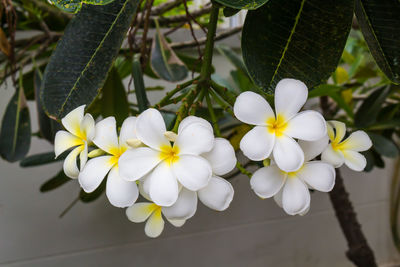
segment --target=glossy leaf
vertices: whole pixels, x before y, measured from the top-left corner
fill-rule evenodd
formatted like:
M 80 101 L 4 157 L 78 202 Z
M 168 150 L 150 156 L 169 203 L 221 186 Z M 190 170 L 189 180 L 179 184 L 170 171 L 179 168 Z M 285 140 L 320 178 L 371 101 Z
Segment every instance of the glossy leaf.
M 397 145 L 390 139 L 378 134 L 373 133 L 369 132 L 368 134 L 370 137 L 372 141 L 375 150 L 381 155 L 388 157 L 394 158 L 398 156 L 399 152 Z
M 65 175 L 63 170 L 61 170 L 58 174 L 49 180 L 44 183 L 40 188 L 40 192 L 47 192 L 55 189 L 59 187 L 72 180 L 73 179 L 71 179 Z
M 223 13 L 225 17 L 231 17 L 235 15 L 239 12 L 240 12 L 240 9 L 237 9 L 229 7 L 226 7 L 223 9 Z
M 140 62 L 140 58 L 139 55 L 135 55 L 133 60 L 132 67 L 132 75 L 134 83 L 135 91 L 136 96 L 139 109 L 139 112 L 142 112 L 148 108 L 149 104 L 149 102 L 147 98 L 146 90 L 144 82 L 143 75 Z
M 362 32 L 370 50 L 377 64 L 390 80 L 396 83 L 400 83 L 400 15 L 400 1 L 396 0 L 356 0 L 355 12 Z
M 95 98 L 103 86 L 105 79 L 114 59 L 117 55 L 137 7 L 139 0 L 116 0 L 110 4 L 102 6 L 84 5 L 81 10 L 71 21 L 68 25 L 61 40 L 58 44 L 45 71 L 41 92 L 42 103 L 47 114 L 56 119 L 64 117 L 68 112 L 81 105 L 85 104 L 89 105 Z
M 22 160 L 20 162 L 20 166 L 23 167 L 31 167 L 38 166 L 50 163 L 53 163 L 65 159 L 69 152 L 70 151 L 66 151 L 58 157 L 56 159 L 54 152 L 49 152 L 37 154 L 26 157 Z
M 242 37 L 242 46 L 243 56 L 248 72 L 256 84 L 266 90 L 274 90 L 277 83 L 284 78 L 293 78 L 301 80 L 310 88 L 325 82 L 336 68 L 342 54 L 351 26 L 353 15 L 353 1 L 349 0 L 326 1 L 314 0 L 271 0 L 260 8 L 254 11 L 249 11 L 246 17 Z
M 19 90 L 18 88 L 8 104 L 2 122 L 0 136 L 0 153 L 1 157 L 10 162 L 15 162 L 25 157 L 29 150 L 31 138 L 31 130 L 30 117 L 23 89 L 20 82 Z
M 231 8 L 238 9 L 256 9 L 268 2 L 270 0 L 216 0 L 216 2 L 217 2 Z
M 54 5 L 66 12 L 70 12 L 74 13 L 78 12 L 81 8 L 83 3 L 84 4 L 103 5 L 108 4 L 114 1 L 115 0 L 50 0 Z
M 188 74 L 188 70 L 184 63 L 179 59 L 160 32 L 159 28 L 157 26 L 156 34 L 153 42 L 151 54 L 151 66 L 154 73 L 162 79 L 167 81 L 174 82 L 180 81 L 186 78 Z
M 101 113 L 103 117 L 114 116 L 116 119 L 118 126 L 121 126 L 123 122 L 129 115 L 129 106 L 126 91 L 119 74 L 117 68 L 112 68 L 108 75 L 107 79 L 103 87 L 102 91 L 101 104 Z

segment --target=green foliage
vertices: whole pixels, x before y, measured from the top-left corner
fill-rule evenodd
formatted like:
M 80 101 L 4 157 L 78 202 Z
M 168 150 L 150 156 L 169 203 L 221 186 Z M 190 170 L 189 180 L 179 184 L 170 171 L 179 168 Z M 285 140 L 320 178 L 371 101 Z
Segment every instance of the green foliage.
M 132 75 L 134 82 L 136 96 L 139 110 L 139 112 L 141 112 L 147 109 L 149 105 L 149 102 L 147 98 L 145 85 L 144 84 L 143 76 L 141 68 L 140 59 L 138 56 L 135 56 L 132 65 Z
M 216 2 L 217 2 L 231 8 L 238 9 L 247 9 L 251 10 L 256 9 L 260 7 L 269 1 L 270 0 L 216 0 Z
M 334 1 L 302 0 L 271 0 L 266 4 L 257 10 L 248 12 L 243 30 L 242 43 L 243 56 L 248 70 L 255 83 L 266 90 L 273 90 L 280 79 L 287 78 L 293 78 L 301 80 L 310 88 L 325 82 L 337 66 L 349 33 L 353 16 L 353 1 L 346 0 Z
M 56 159 L 55 157 L 55 153 L 53 152 L 45 152 L 47 153 L 42 153 L 29 156 L 26 157 L 20 161 L 20 166 L 23 167 L 29 167 L 40 166 L 45 164 L 52 163 L 65 159 L 68 153 L 64 153 L 61 155 Z
M 100 5 L 105 5 L 110 3 L 114 1 L 115 0 L 50 0 L 52 3 L 62 10 L 66 12 L 76 13 L 77 12 L 81 9 L 83 4 Z
M 117 0 L 110 4 L 103 6 L 84 6 L 79 14 L 70 22 L 65 31 L 63 39 L 59 43 L 51 58 L 44 75 L 41 93 L 44 108 L 47 114 L 55 119 L 59 119 L 78 106 L 84 104 L 89 105 L 95 98 L 104 84 L 106 75 L 110 68 L 114 59 L 117 55 L 138 4 L 139 0 Z M 101 22 L 101 31 L 98 23 L 92 23 L 95 21 Z
M 392 82 L 396 83 L 400 83 L 400 54 L 399 50 L 400 44 L 400 1 L 394 0 L 382 0 L 378 1 L 374 0 L 356 0 L 356 6 L 355 11 L 359 24 L 369 48 L 377 63 L 381 69 Z
M 60 187 L 61 186 L 72 180 L 73 179 L 71 179 L 65 175 L 63 170 L 61 170 L 53 177 L 40 186 L 40 192 L 42 192 L 42 193 L 50 191 Z

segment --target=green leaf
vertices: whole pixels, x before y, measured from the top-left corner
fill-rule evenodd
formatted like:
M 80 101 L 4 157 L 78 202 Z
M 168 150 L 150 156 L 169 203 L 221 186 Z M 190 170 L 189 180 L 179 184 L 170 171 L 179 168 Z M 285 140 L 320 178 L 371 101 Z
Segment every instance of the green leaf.
M 182 53 L 176 52 L 176 54 L 179 58 L 187 67 L 190 71 L 193 71 L 199 73 L 201 72 L 201 60 L 198 59 L 198 58 L 190 56 L 184 53 Z M 215 68 L 212 66 L 211 65 L 212 73 L 216 72 L 215 71 Z
M 235 15 L 242 10 L 238 9 L 237 9 L 229 7 L 225 7 L 223 10 L 223 13 L 225 17 L 231 17 Z
M 376 122 L 376 119 L 379 113 L 386 98 L 390 92 L 391 86 L 386 86 L 380 88 L 376 90 L 371 94 L 367 97 L 358 109 L 355 115 L 355 125 L 358 127 L 364 127 L 372 124 Z
M 400 15 L 400 1 L 396 0 L 356 0 L 355 12 L 362 32 L 370 50 L 375 60 L 380 68 L 392 82 L 400 83 Z
M 309 92 L 308 98 L 311 98 L 323 96 L 327 96 L 331 95 L 335 93 L 339 93 L 342 89 L 342 87 L 340 86 L 328 84 L 322 84 L 324 85 L 320 85 L 313 89 Z
M 397 145 L 392 140 L 381 135 L 369 132 L 368 133 L 372 141 L 374 148 L 379 154 L 387 157 L 394 158 L 398 156 L 399 152 Z
M 282 78 L 293 78 L 301 80 L 310 88 L 317 86 L 328 79 L 331 74 L 335 70 L 340 59 L 352 24 L 354 1 L 348 0 L 327 1 L 313 0 L 270 0 L 267 4 L 254 11 L 249 11 L 246 17 L 242 35 L 242 48 L 244 61 L 251 77 L 257 85 L 267 90 L 274 90 L 275 86 Z
M 161 78 L 167 81 L 174 82 L 180 81 L 186 78 L 188 74 L 188 69 L 184 64 L 177 56 L 160 32 L 158 25 L 157 26 L 156 34 L 153 42 L 151 54 L 151 67 L 155 74 Z
M 26 102 L 23 89 L 20 82 L 19 90 L 18 88 L 8 104 L 2 122 L 0 136 L 0 153 L 1 157 L 10 162 L 15 162 L 25 157 L 29 150 L 31 138 L 31 128 L 29 112 Z
M 50 0 L 53 4 L 62 10 L 66 12 L 76 13 L 77 12 L 82 8 L 82 4 L 102 5 L 108 4 L 114 1 L 115 0 Z
M 216 0 L 216 2 L 217 2 L 231 8 L 238 9 L 256 9 L 268 2 L 270 0 Z
M 72 179 L 68 177 L 65 175 L 63 170 L 61 170 L 58 174 L 49 180 L 44 183 L 40 188 L 40 192 L 47 192 L 55 189 L 59 187 L 72 180 Z
M 134 82 L 135 92 L 138 104 L 139 110 L 139 112 L 142 112 L 148 108 L 149 102 L 147 98 L 146 89 L 144 83 L 143 75 L 140 62 L 140 55 L 135 55 L 133 60 L 132 67 L 132 75 Z
M 129 106 L 126 91 L 118 72 L 118 71 L 114 66 L 109 73 L 106 81 L 104 85 L 102 90 L 101 105 L 101 113 L 103 117 L 114 116 L 116 119 L 118 126 L 121 126 L 123 122 L 129 115 Z
M 68 151 L 58 156 L 60 157 L 55 158 L 55 153 L 53 152 L 49 152 L 37 154 L 26 157 L 20 161 L 20 166 L 23 167 L 30 167 L 42 165 L 55 162 L 60 161 L 66 158 L 66 157 L 69 153 L 69 151 Z
M 85 104 L 88 105 L 93 101 L 103 86 L 108 72 L 114 60 L 118 53 L 137 7 L 139 0 L 116 0 L 110 4 L 102 6 L 84 5 L 80 13 L 75 16 L 68 25 L 61 40 L 58 44 L 45 71 L 41 92 L 42 103 L 47 114 L 53 118 L 59 119 L 78 106 Z

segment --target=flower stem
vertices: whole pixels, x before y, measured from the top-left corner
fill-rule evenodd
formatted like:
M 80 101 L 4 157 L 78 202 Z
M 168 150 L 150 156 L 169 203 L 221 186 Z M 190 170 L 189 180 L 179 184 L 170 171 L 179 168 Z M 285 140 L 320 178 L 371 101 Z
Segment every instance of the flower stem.
M 210 97 L 209 93 L 206 93 L 205 96 L 208 109 L 211 119 L 213 128 L 214 128 L 215 133 L 217 137 L 221 137 L 221 133 L 218 125 L 218 121 L 213 108 Z
M 181 84 L 177 85 L 176 88 L 167 93 L 165 97 L 164 98 L 160 100 L 160 102 L 155 105 L 156 108 L 160 108 L 169 104 L 171 104 L 169 100 L 177 93 L 181 91 L 191 85 L 195 83 L 196 83 L 199 78 L 200 77 L 197 77 L 193 79 Z

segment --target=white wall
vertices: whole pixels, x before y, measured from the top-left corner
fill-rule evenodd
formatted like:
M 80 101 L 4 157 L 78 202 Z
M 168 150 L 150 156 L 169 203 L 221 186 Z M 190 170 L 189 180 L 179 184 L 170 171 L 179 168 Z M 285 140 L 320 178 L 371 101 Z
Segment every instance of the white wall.
M 45 194 L 39 193 L 39 186 L 45 181 L 60 170 L 62 164 L 58 163 L 37 168 L 22 169 L 16 164 L 11 164 L 0 160 L 0 264 L 7 266 L 177 266 L 352 266 L 345 257 L 346 243 L 336 220 L 327 194 L 313 192 L 311 209 L 308 215 L 303 217 L 292 217 L 287 215 L 271 200 L 261 200 L 251 191 L 248 178 L 243 176 L 235 178 L 232 182 L 235 189 L 235 196 L 230 209 L 221 213 L 212 211 L 199 204 L 198 213 L 181 228 L 175 228 L 168 224 L 160 239 L 148 239 L 143 232 L 144 225 L 130 223 L 125 217 L 124 210 L 112 207 L 104 197 L 91 204 L 78 203 L 64 218 L 59 219 L 58 215 L 76 196 L 80 188 L 75 180 L 59 189 Z M 384 170 L 377 170 L 369 174 L 355 173 L 343 168 L 345 182 L 369 242 L 375 252 L 379 263 L 389 263 L 400 259 L 399 254 L 394 250 L 390 236 L 388 207 L 390 179 L 392 163 Z M 34 138 L 31 147 L 30 154 L 49 151 L 53 148 L 47 143 Z M 12 93 L 12 88 L 0 92 L 0 114 L 4 114 L 5 107 Z M 216 66 L 219 73 L 227 74 L 232 66 L 220 57 L 216 58 Z M 162 97 L 157 91 L 151 99 L 157 99 Z M 36 115 L 31 112 L 32 120 L 36 121 Z

